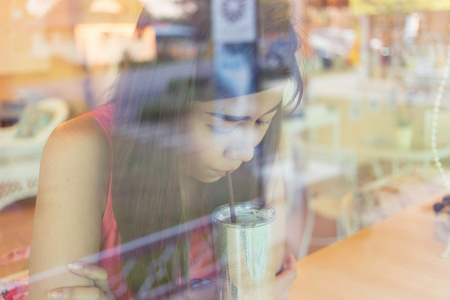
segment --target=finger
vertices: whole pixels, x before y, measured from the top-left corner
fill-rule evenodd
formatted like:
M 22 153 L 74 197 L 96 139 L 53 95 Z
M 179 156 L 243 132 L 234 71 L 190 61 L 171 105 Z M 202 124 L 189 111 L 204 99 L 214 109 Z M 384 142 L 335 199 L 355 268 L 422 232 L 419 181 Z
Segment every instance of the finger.
M 290 269 L 288 270 L 284 270 L 276 275 L 276 279 L 279 280 L 290 282 L 292 282 L 297 277 L 297 273 L 296 270 L 292 270 Z
M 290 254 L 285 260 L 283 264 L 284 269 L 278 274 L 276 276 L 275 286 L 276 286 L 277 295 L 279 295 L 278 299 L 284 300 L 288 298 L 289 294 L 289 290 L 293 282 L 297 276 L 296 260 L 294 255 Z
M 290 254 L 287 259 L 288 261 L 287 265 L 287 269 L 292 270 L 295 272 L 295 279 L 297 276 L 297 272 L 296 259 L 294 255 Z
M 285 261 L 285 269 L 288 269 L 293 270 L 291 269 L 296 269 L 296 261 L 294 255 L 290 254 L 289 254 Z
M 96 287 L 97 287 L 106 293 L 109 292 L 108 275 L 107 270 L 99 266 L 82 262 L 73 262 L 68 264 L 68 268 L 74 273 L 78 275 L 86 277 L 94 281 Z
M 296 270 L 296 262 L 295 257 L 291 254 L 287 256 L 283 263 L 282 270 L 279 274 L 283 273 L 283 272 L 292 270 Z
M 288 299 L 289 295 L 289 291 L 286 291 L 285 293 L 284 291 L 280 299 L 280 300 L 284 300 Z
M 62 288 L 55 289 L 48 293 L 48 297 L 51 299 L 64 300 L 81 300 L 94 299 L 92 300 L 101 299 L 101 300 L 106 299 L 105 294 L 99 288 L 95 287 L 68 287 Z
M 297 277 L 297 273 L 296 262 L 295 258 L 293 255 L 289 255 L 286 259 L 284 263 L 284 268 L 281 272 L 276 275 L 276 278 L 281 280 L 292 281 Z
M 287 299 L 289 294 L 289 290 L 292 285 L 293 279 L 289 277 L 290 276 L 285 274 L 283 275 L 278 275 L 276 276 L 275 285 L 275 289 L 277 297 L 277 299 Z M 286 271 L 289 272 L 293 272 L 291 271 Z

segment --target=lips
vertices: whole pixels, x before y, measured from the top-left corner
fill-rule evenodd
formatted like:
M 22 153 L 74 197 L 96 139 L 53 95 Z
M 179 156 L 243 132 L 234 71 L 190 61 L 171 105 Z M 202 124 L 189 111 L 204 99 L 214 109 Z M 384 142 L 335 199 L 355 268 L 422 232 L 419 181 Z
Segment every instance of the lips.
M 216 171 L 216 172 L 219 176 L 224 177 L 226 176 L 226 171 Z
M 225 177 L 227 172 L 230 172 L 231 173 L 235 171 L 236 169 L 229 170 L 227 171 L 223 171 L 212 169 L 218 176 Z

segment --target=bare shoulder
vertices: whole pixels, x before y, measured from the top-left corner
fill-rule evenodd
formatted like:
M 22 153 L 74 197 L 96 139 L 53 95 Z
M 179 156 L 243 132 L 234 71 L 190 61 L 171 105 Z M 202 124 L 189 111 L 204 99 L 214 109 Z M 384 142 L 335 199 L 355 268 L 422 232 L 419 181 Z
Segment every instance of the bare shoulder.
M 84 115 L 68 121 L 57 127 L 50 136 L 45 146 L 41 160 L 41 167 L 39 181 L 39 191 L 38 196 L 47 195 L 48 192 L 52 193 L 63 188 L 67 189 L 74 188 L 80 188 L 84 189 L 93 188 L 103 192 L 103 194 L 108 190 L 111 164 L 111 147 L 107 136 L 104 130 L 94 118 Z M 103 207 L 106 205 L 107 195 L 102 195 L 95 201 Z M 90 182 L 95 183 L 95 186 L 91 186 Z
M 108 197 L 111 167 L 111 151 L 109 141 L 102 127 L 91 116 L 81 116 L 65 123 L 54 130 L 47 142 L 42 155 L 39 179 L 38 192 L 35 212 L 30 260 L 30 274 L 36 274 L 42 271 L 63 266 L 70 262 L 94 255 L 100 250 L 102 219 Z M 77 285 L 82 286 L 88 286 L 93 284 L 90 280 L 77 276 L 66 271 L 54 277 L 30 284 L 30 298 L 40 299 L 51 289 L 56 287 Z
M 83 153 L 92 153 L 96 151 L 109 152 L 110 148 L 109 141 L 104 130 L 94 118 L 86 115 L 83 115 L 66 122 L 57 127 L 52 133 L 48 140 L 44 152 L 54 152 L 62 149 L 66 151 L 76 152 L 79 153 L 81 149 Z

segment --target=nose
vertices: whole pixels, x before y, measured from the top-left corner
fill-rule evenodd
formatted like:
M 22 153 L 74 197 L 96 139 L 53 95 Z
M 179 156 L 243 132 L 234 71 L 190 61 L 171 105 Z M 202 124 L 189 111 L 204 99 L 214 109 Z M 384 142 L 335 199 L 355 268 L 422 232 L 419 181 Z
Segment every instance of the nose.
M 254 152 L 254 147 L 250 145 L 235 145 L 235 146 L 227 148 L 225 151 L 225 155 L 227 159 L 245 162 L 249 161 L 253 158 Z
M 250 128 L 241 128 L 241 130 L 235 130 L 237 131 L 235 136 L 232 140 L 228 146 L 225 151 L 225 157 L 229 159 L 229 160 L 233 160 L 245 162 L 249 161 L 253 158 L 254 154 L 255 140 L 256 139 L 254 130 Z

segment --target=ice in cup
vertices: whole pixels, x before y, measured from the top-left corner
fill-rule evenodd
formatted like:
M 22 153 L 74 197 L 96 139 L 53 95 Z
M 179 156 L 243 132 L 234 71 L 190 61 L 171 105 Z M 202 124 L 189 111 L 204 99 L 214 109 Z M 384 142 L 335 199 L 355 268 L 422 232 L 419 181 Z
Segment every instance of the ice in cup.
M 271 247 L 272 224 L 275 219 L 275 210 L 267 205 L 261 207 L 251 203 L 235 203 L 236 224 L 231 222 L 230 209 L 228 204 L 221 206 L 214 210 L 212 215 L 213 223 L 213 231 L 216 259 L 219 263 L 219 276 L 218 280 L 219 298 L 223 300 L 236 299 L 275 299 L 274 289 L 275 279 L 275 269 L 273 247 Z

